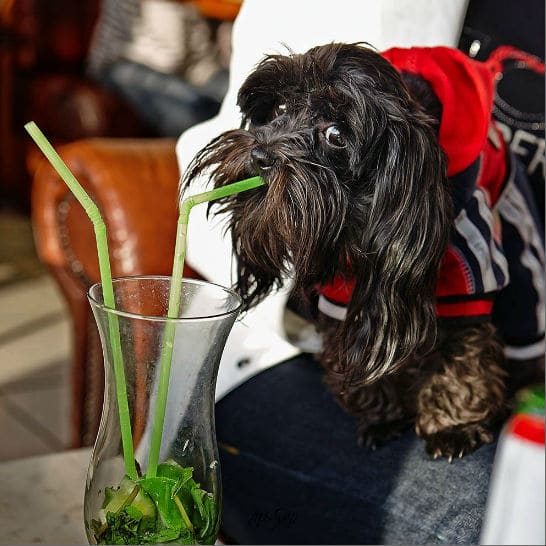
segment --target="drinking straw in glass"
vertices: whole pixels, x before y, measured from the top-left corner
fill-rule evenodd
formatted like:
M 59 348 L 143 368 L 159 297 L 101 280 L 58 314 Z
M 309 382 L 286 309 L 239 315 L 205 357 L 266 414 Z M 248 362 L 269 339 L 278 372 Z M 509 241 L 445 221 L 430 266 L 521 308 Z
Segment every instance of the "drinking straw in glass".
M 177 318 L 179 313 L 183 278 L 183 274 L 188 226 L 190 212 L 194 206 L 200 204 L 245 191 L 264 185 L 264 180 L 258 176 L 246 179 L 186 198 L 181 204 L 177 227 L 176 239 L 168 309 L 168 317 Z M 146 477 L 155 477 L 159 458 L 165 414 L 174 342 L 174 322 L 167 322 L 166 326 L 162 351 L 158 391 L 154 419 L 148 464 L 146 473 Z
M 75 197 L 83 207 L 93 225 L 95 234 L 103 296 L 105 306 L 115 309 L 115 303 L 109 257 L 106 228 L 98 208 L 83 188 L 35 123 L 31 121 L 24 126 L 29 134 Z M 128 476 L 133 479 L 137 479 L 130 418 L 122 356 L 117 316 L 110 314 L 109 319 L 110 337 L 112 341 L 112 348 L 117 399 L 125 467 Z

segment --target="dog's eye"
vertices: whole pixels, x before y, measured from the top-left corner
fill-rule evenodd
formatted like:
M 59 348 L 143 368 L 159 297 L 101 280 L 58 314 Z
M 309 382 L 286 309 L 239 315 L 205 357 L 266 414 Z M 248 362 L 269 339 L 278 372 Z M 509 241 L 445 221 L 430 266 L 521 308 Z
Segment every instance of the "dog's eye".
M 283 103 L 277 105 L 274 112 L 275 113 L 275 117 L 277 117 L 286 113 L 286 110 L 287 108 L 285 103 Z
M 326 140 L 330 145 L 335 147 L 342 148 L 346 146 L 345 140 L 342 135 L 338 127 L 334 125 L 330 125 L 332 126 L 327 127 L 324 132 L 324 136 Z

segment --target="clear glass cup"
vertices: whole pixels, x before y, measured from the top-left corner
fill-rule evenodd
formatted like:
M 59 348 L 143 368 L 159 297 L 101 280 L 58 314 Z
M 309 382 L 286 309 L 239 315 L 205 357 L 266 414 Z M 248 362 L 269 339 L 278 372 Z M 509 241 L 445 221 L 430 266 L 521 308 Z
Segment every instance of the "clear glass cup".
M 171 277 L 144 276 L 113 279 L 116 310 L 104 307 L 101 283 L 95 284 L 89 289 L 88 298 L 98 326 L 104 356 L 105 374 L 104 401 L 101 420 L 88 471 L 84 500 L 84 519 L 89 543 L 186 543 L 213 544 L 217 537 L 221 511 L 221 477 L 215 433 L 214 398 L 217 371 L 226 340 L 241 307 L 241 298 L 234 291 L 204 281 L 183 279 L 180 318 L 167 318 Z M 174 341 L 161 442 L 154 445 L 159 446 L 156 471 L 151 471 L 149 464 L 162 355 L 168 337 Z M 128 471 L 127 454 L 131 452 L 123 447 L 119 405 L 119 363 L 121 359 L 132 440 L 128 442 L 134 453 L 133 475 Z M 114 338 L 118 338 L 121 351 L 116 376 Z

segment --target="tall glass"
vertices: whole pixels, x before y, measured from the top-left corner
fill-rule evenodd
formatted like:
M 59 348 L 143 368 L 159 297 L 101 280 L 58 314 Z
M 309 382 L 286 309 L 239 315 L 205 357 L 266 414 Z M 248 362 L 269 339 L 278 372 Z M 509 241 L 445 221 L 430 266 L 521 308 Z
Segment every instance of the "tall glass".
M 240 309 L 241 301 L 237 294 L 223 287 L 202 281 L 183 279 L 180 318 L 167 318 L 171 277 L 145 276 L 113 279 L 116 310 L 103 306 L 101 283 L 95 284 L 89 290 L 88 297 L 99 331 L 104 356 L 105 386 L 102 416 L 88 471 L 84 501 L 84 515 L 87 537 L 91 544 L 193 543 L 213 544 L 217 538 L 221 509 L 221 479 L 215 432 L 214 411 L 214 393 L 219 362 L 226 340 Z M 162 431 L 159 444 L 154 424 L 165 339 L 174 341 Z M 123 444 L 127 440 L 127 426 L 123 435 L 119 417 L 124 405 L 119 389 L 121 379 L 125 381 L 126 403 L 130 425 L 128 446 Z M 155 467 L 150 458 L 154 442 L 158 456 Z M 115 362 L 116 342 L 119 338 L 118 369 Z

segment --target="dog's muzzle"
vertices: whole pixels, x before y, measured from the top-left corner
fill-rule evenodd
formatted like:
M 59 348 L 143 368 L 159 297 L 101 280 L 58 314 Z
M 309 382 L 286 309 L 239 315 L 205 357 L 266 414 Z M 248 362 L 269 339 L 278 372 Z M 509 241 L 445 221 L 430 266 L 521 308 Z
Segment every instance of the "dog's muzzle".
M 257 146 L 252 149 L 250 154 L 252 163 L 257 170 L 261 173 L 269 170 L 275 165 L 276 161 L 276 157 L 269 151 L 262 146 Z

